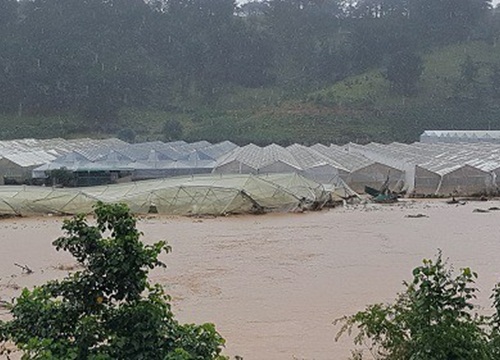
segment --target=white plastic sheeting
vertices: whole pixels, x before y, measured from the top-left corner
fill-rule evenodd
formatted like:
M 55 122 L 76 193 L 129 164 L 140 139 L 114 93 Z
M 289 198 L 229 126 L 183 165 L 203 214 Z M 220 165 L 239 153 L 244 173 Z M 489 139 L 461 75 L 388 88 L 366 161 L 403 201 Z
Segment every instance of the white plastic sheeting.
M 205 141 L 190 143 L 179 141 L 168 143 L 164 143 L 160 141 L 125 145 L 112 148 L 97 147 L 82 149 L 77 149 L 58 158 L 51 162 L 40 166 L 34 169 L 32 174 L 33 178 L 47 178 L 47 171 L 63 168 L 75 172 L 85 172 L 102 171 L 131 173 L 131 180 L 139 180 L 210 173 L 216 164 L 216 160 L 230 152 L 238 146 L 228 141 L 217 144 L 211 144 Z
M 387 145 L 372 143 L 365 146 L 349 144 L 348 148 L 350 152 L 361 154 L 376 161 L 389 165 L 404 171 L 406 188 L 409 192 L 420 194 L 448 195 L 452 194 L 469 195 L 495 190 L 496 171 L 500 170 L 500 162 L 497 155 L 500 151 L 500 145 L 480 143 L 474 144 L 432 144 L 422 143 L 406 144 L 394 143 Z
M 0 183 L 3 183 L 5 179 L 14 180 L 18 182 L 22 182 L 30 180 L 32 176 L 32 170 L 39 166 L 44 165 L 53 161 L 57 158 L 78 149 L 108 149 L 110 148 L 124 146 L 125 142 L 117 139 L 95 140 L 88 139 L 72 140 L 56 139 L 43 140 L 33 139 L 25 139 L 4 141 L 0 141 Z
M 98 200 L 107 203 L 126 203 L 135 214 L 146 214 L 152 212 L 176 215 L 221 215 L 239 213 L 279 211 L 292 211 L 320 207 L 330 198 L 330 194 L 321 185 L 296 174 L 256 175 L 216 175 L 181 178 L 174 178 L 105 186 L 67 189 L 56 189 L 45 187 L 16 186 L 0 187 L 0 215 L 32 215 L 52 213 L 63 214 L 90 213 Z
M 325 184 L 338 184 L 342 177 L 346 177 L 349 172 L 348 170 L 331 158 L 322 154 L 314 149 L 298 144 L 294 144 L 286 148 L 293 156 L 301 168 L 300 173 L 306 177 L 315 181 Z
M 424 143 L 459 143 L 470 142 L 474 143 L 481 142 L 485 142 L 500 143 L 500 131 L 484 130 L 464 130 L 460 131 L 454 130 L 428 130 L 423 132 L 420 137 L 420 141 Z
M 213 170 L 214 173 L 224 173 L 255 174 L 296 172 L 301 170 L 300 166 L 293 156 L 284 148 L 276 144 L 272 144 L 263 148 L 253 144 L 236 149 L 227 156 L 220 159 Z
M 379 188 L 388 181 L 389 188 L 392 190 L 400 190 L 404 185 L 404 171 L 386 163 L 375 160 L 360 153 L 350 152 L 344 149 L 334 145 L 328 147 L 320 144 L 317 144 L 311 147 L 322 154 L 329 157 L 339 163 L 349 171 L 345 174 L 341 174 L 342 179 L 355 191 L 359 193 L 364 192 L 364 187 L 369 186 L 373 188 Z

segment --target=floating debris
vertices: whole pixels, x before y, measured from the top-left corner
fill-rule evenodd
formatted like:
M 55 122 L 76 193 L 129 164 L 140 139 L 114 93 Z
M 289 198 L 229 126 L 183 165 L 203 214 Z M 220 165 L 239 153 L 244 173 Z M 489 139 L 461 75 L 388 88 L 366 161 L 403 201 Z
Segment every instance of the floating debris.
M 418 213 L 420 214 L 411 214 L 404 216 L 407 218 L 428 218 L 429 216 L 424 214 Z

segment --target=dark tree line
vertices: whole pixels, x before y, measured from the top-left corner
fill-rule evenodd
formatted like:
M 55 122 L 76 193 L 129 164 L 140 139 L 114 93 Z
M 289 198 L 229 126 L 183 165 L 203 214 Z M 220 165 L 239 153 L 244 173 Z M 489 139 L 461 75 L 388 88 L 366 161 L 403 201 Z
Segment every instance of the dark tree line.
M 400 57 L 414 61 L 411 54 L 431 47 L 479 38 L 496 43 L 499 26 L 489 0 L 272 0 L 238 5 L 232 0 L 0 0 L 0 112 L 26 114 L 49 114 L 61 112 L 76 112 L 92 120 L 113 119 L 121 107 L 148 107 L 169 109 L 176 105 L 176 99 L 195 96 L 208 104 L 216 99 L 219 94 L 235 86 L 249 87 L 274 86 L 289 87 L 326 85 Z M 400 84 L 408 92 L 413 91 Z

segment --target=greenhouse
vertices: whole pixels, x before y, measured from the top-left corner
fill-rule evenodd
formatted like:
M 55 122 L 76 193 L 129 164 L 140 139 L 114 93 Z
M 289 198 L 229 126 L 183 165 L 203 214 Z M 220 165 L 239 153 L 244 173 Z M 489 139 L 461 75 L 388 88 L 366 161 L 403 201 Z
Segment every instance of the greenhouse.
M 263 147 L 252 144 L 240 147 L 229 141 L 214 144 L 204 141 L 189 143 L 182 141 L 167 142 L 155 141 L 133 144 L 129 144 L 117 139 L 94 140 L 88 139 L 71 140 L 57 139 L 40 140 L 28 139 L 0 141 L 0 180 L 12 184 L 25 183 L 81 187 L 155 179 L 208 174 L 297 174 L 335 190 L 344 189 L 342 198 L 354 196 L 355 192 L 364 192 L 365 186 L 379 188 L 388 183 L 389 189 L 423 195 L 473 194 L 496 191 L 500 183 L 500 143 L 482 141 L 496 138 L 496 133 L 489 131 L 470 131 L 444 132 L 434 131 L 430 136 L 479 140 L 463 142 L 441 141 L 429 143 L 420 142 L 411 144 L 396 143 L 384 144 L 372 143 L 365 145 L 349 144 L 344 147 L 318 144 L 308 147 L 296 144 L 285 147 L 274 144 Z
M 37 168 L 53 161 L 59 157 L 67 154 L 76 149 L 93 148 L 106 148 L 123 146 L 125 143 L 117 139 L 96 140 L 86 139 L 73 140 L 53 139 L 44 140 L 30 139 L 23 139 L 19 140 L 0 141 L 0 183 L 20 183 L 29 182 L 32 178 L 32 171 Z
M 381 162 L 374 161 L 367 157 L 360 154 L 353 153 L 334 145 L 328 147 L 321 144 L 317 144 L 311 147 L 315 150 L 339 163 L 348 170 L 347 174 L 341 176 L 348 186 L 358 193 L 364 192 L 365 186 L 369 186 L 373 188 L 379 188 L 388 181 L 388 185 L 391 190 L 400 190 L 404 182 L 404 171 Z
M 135 214 L 155 213 L 173 215 L 212 215 L 216 216 L 229 214 L 298 211 L 321 208 L 330 198 L 330 194 L 321 185 L 296 174 L 273 174 L 271 175 L 214 175 L 164 179 L 94 187 L 63 189 L 56 189 L 47 187 L 19 186 L 0 187 L 0 215 L 17 215 L 66 214 L 91 213 L 94 205 L 99 201 L 110 203 L 118 202 L 127 204 Z
M 303 176 L 323 184 L 331 184 L 338 183 L 340 177 L 346 177 L 349 171 L 332 159 L 318 152 L 311 148 L 297 144 L 293 144 L 286 148 L 292 155 L 301 168 L 300 172 Z
M 423 132 L 420 137 L 420 142 L 425 143 L 472 143 L 483 142 L 500 143 L 500 131 L 484 130 L 479 131 L 465 130 L 460 131 L 454 130 L 428 130 Z
M 302 170 L 298 163 L 289 151 L 279 145 L 273 144 L 267 146 L 263 148 L 253 144 L 249 145 L 236 149 L 229 154 L 218 161 L 213 171 L 214 173 L 231 174 L 229 173 L 248 174 L 288 173 L 293 173 Z
M 470 195 L 494 190 L 495 172 L 500 168 L 498 161 L 488 160 L 493 145 L 464 146 L 467 144 L 425 144 L 421 143 L 409 144 L 394 143 L 387 145 L 372 143 L 364 146 L 349 143 L 349 152 L 361 154 L 371 159 L 399 169 L 405 173 L 405 184 L 408 192 L 419 194 L 447 195 L 451 194 Z
M 211 173 L 218 159 L 230 152 L 238 146 L 228 141 L 217 144 L 211 144 L 205 141 L 190 143 L 180 141 L 165 143 L 159 141 L 143 143 L 121 145 L 113 147 L 98 147 L 82 149 L 76 149 L 71 152 L 59 157 L 51 162 L 42 165 L 34 169 L 32 175 L 34 179 L 46 179 L 51 171 L 62 169 L 68 170 L 74 174 L 76 186 L 82 186 L 105 184 L 115 182 L 121 179 L 140 180 Z

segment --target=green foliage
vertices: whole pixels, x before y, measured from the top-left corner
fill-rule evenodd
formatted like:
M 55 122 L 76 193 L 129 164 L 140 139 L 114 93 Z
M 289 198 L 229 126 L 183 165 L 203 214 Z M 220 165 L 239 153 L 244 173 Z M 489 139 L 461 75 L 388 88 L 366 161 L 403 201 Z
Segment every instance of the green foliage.
M 133 143 L 136 137 L 136 135 L 135 131 L 129 128 L 124 128 L 117 132 L 117 137 L 122 140 L 131 143 Z
M 172 141 L 181 139 L 183 134 L 183 129 L 182 125 L 178 120 L 174 119 L 169 119 L 164 122 L 163 127 L 163 131 L 164 139 L 167 141 Z
M 182 325 L 176 321 L 170 307 L 169 298 L 158 283 L 153 285 L 148 282 L 148 271 L 157 267 L 166 267 L 157 257 L 163 252 L 170 252 L 170 247 L 163 241 L 150 245 L 144 245 L 140 240 L 141 233 L 136 229 L 136 220 L 125 205 L 107 205 L 100 203 L 95 207 L 96 225 L 90 225 L 82 214 L 64 222 L 63 229 L 66 234 L 53 242 L 56 249 L 70 252 L 83 268 L 60 281 L 52 281 L 31 290 L 24 289 L 12 308 L 12 321 L 0 322 L 0 341 L 11 340 L 24 352 L 23 359 L 68 359 L 89 360 L 124 359 L 193 360 L 226 359 L 220 354 L 225 341 L 217 332 L 212 324 L 194 325 Z
M 462 269 L 455 275 L 439 253 L 435 261 L 425 259 L 422 265 L 413 270 L 413 280 L 409 283 L 405 282 L 405 291 L 399 295 L 393 304 L 379 304 L 368 306 L 365 310 L 335 321 L 344 323 L 336 339 L 346 333 L 351 333 L 354 329 L 358 332 L 354 339 L 356 345 L 368 344 L 369 350 L 376 359 L 395 360 L 422 360 L 433 359 L 437 360 L 460 359 L 495 360 L 500 350 L 498 344 L 500 289 L 496 286 L 493 296 L 496 313 L 491 318 L 478 315 L 476 306 L 473 302 L 478 290 L 475 286 L 477 274 L 469 268 Z
M 63 168 L 51 170 L 46 172 L 48 176 L 47 181 L 49 185 L 61 185 L 67 187 L 71 186 L 75 186 L 75 177 L 74 172 L 64 167 Z
M 496 64 L 492 67 L 492 71 L 490 77 L 490 81 L 492 94 L 494 98 L 500 98 L 500 66 Z
M 475 123 L 478 128 L 497 128 L 500 110 L 494 100 L 495 80 L 485 81 L 498 58 L 498 14 L 490 10 L 490 0 L 437 1 L 433 0 L 365 0 L 355 1 L 325 0 L 320 1 L 278 0 L 241 4 L 233 0 L 140 0 L 112 1 L 40 0 L 30 1 L 0 0 L 0 138 L 117 135 L 130 141 L 135 131 L 136 141 L 184 139 L 199 140 L 208 136 L 212 140 L 232 140 L 240 143 L 278 141 L 392 141 L 415 140 L 426 122 L 429 128 L 466 128 Z M 460 77 L 460 63 L 468 53 L 481 67 L 474 92 L 452 92 Z M 414 62 L 400 58 L 405 53 L 424 57 L 425 70 L 421 77 Z M 163 124 L 165 118 L 173 118 L 182 126 L 182 132 L 164 133 Z M 380 71 L 386 59 L 392 59 L 390 80 L 394 91 L 390 91 Z M 305 101 L 316 105 L 305 110 L 288 112 L 290 105 Z M 455 107 L 464 107 L 461 98 L 474 100 L 474 111 L 460 109 L 456 118 Z M 292 122 L 292 129 L 283 129 L 287 122 Z M 487 101 L 475 101 L 484 97 L 487 86 Z
M 415 53 L 407 51 L 403 51 L 395 54 L 391 57 L 383 76 L 391 83 L 391 87 L 398 93 L 402 95 L 411 95 L 415 93 L 417 89 L 417 84 L 421 76 L 424 69 L 422 59 Z

